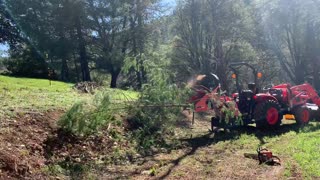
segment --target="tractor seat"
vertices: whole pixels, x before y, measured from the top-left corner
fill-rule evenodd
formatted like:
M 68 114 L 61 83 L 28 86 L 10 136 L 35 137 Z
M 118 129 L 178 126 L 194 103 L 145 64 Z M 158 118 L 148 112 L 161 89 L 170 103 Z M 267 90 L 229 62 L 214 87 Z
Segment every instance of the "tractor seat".
M 240 94 L 239 99 L 241 102 L 246 101 L 252 101 L 254 96 L 254 93 L 250 90 L 242 90 Z
M 258 92 L 258 88 L 257 88 L 255 83 L 248 83 L 248 89 L 250 90 L 255 94 L 259 93 Z
M 254 94 L 253 94 L 252 90 L 242 90 L 240 94 L 241 97 L 239 98 L 243 97 L 246 98 L 251 97 L 249 98 L 253 97 Z
M 239 100 L 238 107 L 241 113 L 242 112 L 249 112 L 251 107 L 254 100 L 254 93 L 250 90 L 242 90 L 239 96 Z

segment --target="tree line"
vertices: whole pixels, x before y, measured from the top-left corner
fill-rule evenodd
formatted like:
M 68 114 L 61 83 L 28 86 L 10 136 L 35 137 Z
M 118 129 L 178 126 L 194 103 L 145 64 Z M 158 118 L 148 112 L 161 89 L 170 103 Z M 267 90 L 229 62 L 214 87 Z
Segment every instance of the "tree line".
M 10 51 L 12 62 L 12 69 L 19 68 L 17 63 L 22 64 L 26 64 L 22 61 L 29 61 L 28 63 L 36 63 L 32 57 L 37 56 L 36 61 L 46 62 L 49 67 L 59 71 L 59 79 L 63 81 L 92 81 L 90 71 L 95 70 L 105 72 L 111 74 L 111 87 L 116 87 L 117 83 L 117 79 L 122 69 L 126 58 L 131 57 L 140 68 L 132 70 L 136 75 L 138 86 L 142 85 L 144 76 L 143 67 L 143 63 L 141 57 L 145 50 L 145 45 L 149 39 L 152 29 L 148 26 L 149 22 L 156 18 L 156 13 L 161 11 L 160 6 L 156 0 L 60 0 L 45 0 L 40 2 L 36 0 L 17 1 L 13 0 L 1 1 L 1 7 L 2 14 L 9 14 L 1 20 L 1 30 L 3 30 L 4 38 L 0 41 L 9 43 L 11 47 Z M 38 68 L 31 64 L 32 68 Z
M 111 75 L 110 86 L 117 88 L 119 76 L 122 81 L 126 81 L 128 86 L 134 86 L 139 89 L 143 84 L 148 83 L 148 72 L 154 68 L 162 68 L 171 74 L 173 82 L 187 82 L 194 74 L 215 73 L 221 78 L 222 85 L 229 90 L 232 83 L 228 66 L 233 61 L 246 61 L 257 66 L 264 74 L 262 80 L 264 84 L 287 82 L 298 84 L 308 81 L 314 85 L 316 89 L 320 89 L 319 75 L 320 57 L 320 0 L 314 0 L 177 0 L 173 12 L 167 12 L 168 6 L 160 0 L 44 0 L 40 2 L 36 0 L 17 1 L 13 0 L 0 0 L 0 42 L 7 42 L 10 46 L 10 57 L 7 64 L 9 70 L 18 74 L 35 76 L 39 69 L 51 68 L 56 70 L 59 79 L 63 81 L 92 81 L 92 71 Z
M 289 82 L 295 84 L 300 84 L 308 81 L 313 84 L 318 89 L 320 88 L 319 75 L 320 54 L 319 53 L 320 44 L 319 35 L 319 27 L 320 23 L 319 19 L 320 1 L 312 0 L 274 0 L 270 1 L 258 0 L 227 0 L 223 1 L 219 0 L 188 0 L 184 1 L 179 1 L 176 14 L 176 30 L 178 37 L 174 40 L 176 53 L 173 59 L 187 68 L 177 68 L 176 70 L 186 74 L 215 71 L 221 79 L 223 86 L 229 88 L 230 80 L 228 73 L 228 66 L 230 62 L 239 61 L 247 61 L 258 66 L 264 73 L 264 79 L 265 83 L 271 83 L 272 81 L 283 82 Z

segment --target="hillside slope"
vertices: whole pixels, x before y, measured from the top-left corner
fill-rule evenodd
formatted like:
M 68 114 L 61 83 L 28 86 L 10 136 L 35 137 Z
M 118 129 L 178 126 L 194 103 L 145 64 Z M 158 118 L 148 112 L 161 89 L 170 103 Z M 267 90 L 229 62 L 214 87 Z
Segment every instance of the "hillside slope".
M 56 178 L 63 179 L 75 178 L 92 179 L 124 179 L 128 178 L 139 179 L 156 179 L 160 178 L 175 179 L 320 179 L 320 123 L 314 122 L 303 128 L 298 126 L 294 123 L 287 122 L 276 130 L 263 131 L 251 126 L 230 132 L 212 133 L 208 131 L 210 124 L 209 119 L 204 116 L 197 116 L 196 124 L 192 126 L 187 112 L 175 126 L 174 133 L 167 139 L 170 146 L 156 150 L 147 155 L 138 154 L 134 147 L 134 140 L 130 138 L 130 132 L 125 127 L 125 123 L 113 127 L 109 125 L 96 136 L 91 136 L 87 138 L 78 138 L 61 132 L 57 126 L 57 122 L 66 109 L 78 101 L 91 99 L 95 96 L 88 94 L 80 94 L 72 88 L 73 84 L 53 81 L 51 87 L 48 80 L 31 79 L 0 76 L 0 109 L 1 115 L 0 142 L 0 178 L 6 179 L 10 178 L 17 179 L 25 178 L 34 179 Z M 244 153 L 254 153 L 258 146 L 266 147 L 274 152 L 282 161 L 280 166 L 259 165 L 257 160 L 244 158 Z M 114 103 L 137 98 L 139 93 L 128 91 L 106 89 L 100 89 L 111 95 Z M 126 120 L 124 116 L 119 115 L 119 119 Z

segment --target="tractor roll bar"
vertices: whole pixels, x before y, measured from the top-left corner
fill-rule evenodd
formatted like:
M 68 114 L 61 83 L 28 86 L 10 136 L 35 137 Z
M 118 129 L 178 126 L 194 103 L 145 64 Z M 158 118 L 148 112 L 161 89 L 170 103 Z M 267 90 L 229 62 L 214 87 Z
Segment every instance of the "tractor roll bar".
M 257 87 L 258 83 L 257 75 L 258 71 L 254 68 L 255 67 L 245 62 L 234 62 L 229 64 L 229 68 L 236 74 L 236 85 L 239 92 L 240 94 L 241 88 L 239 82 L 239 77 L 238 79 L 239 75 L 238 77 L 239 72 L 236 68 L 236 67 L 243 66 L 249 67 L 252 71 L 254 76 L 254 82 L 256 85 Z
M 230 66 L 229 67 L 233 72 L 234 73 L 236 74 L 236 87 L 238 91 L 239 94 L 241 91 L 241 87 L 239 83 L 238 72 L 236 69 Z
M 254 71 L 256 72 L 256 69 L 251 65 L 245 62 L 233 62 L 232 64 L 231 62 L 229 66 L 231 67 L 238 66 L 246 66 L 250 68 Z

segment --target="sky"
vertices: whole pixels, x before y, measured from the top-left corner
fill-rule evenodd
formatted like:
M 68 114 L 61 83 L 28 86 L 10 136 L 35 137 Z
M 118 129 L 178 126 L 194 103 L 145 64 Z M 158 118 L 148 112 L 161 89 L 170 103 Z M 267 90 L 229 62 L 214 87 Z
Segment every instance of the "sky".
M 175 4 L 176 3 L 175 0 L 163 0 L 164 4 L 165 3 Z
M 0 44 L 0 51 L 7 50 L 8 49 L 7 45 L 3 44 Z
M 173 10 L 176 5 L 176 0 L 161 0 L 161 3 L 165 5 L 168 5 L 170 9 L 170 11 Z
M 4 44 L 0 44 L 0 57 L 6 57 L 9 55 L 5 52 L 8 50 L 8 46 Z

